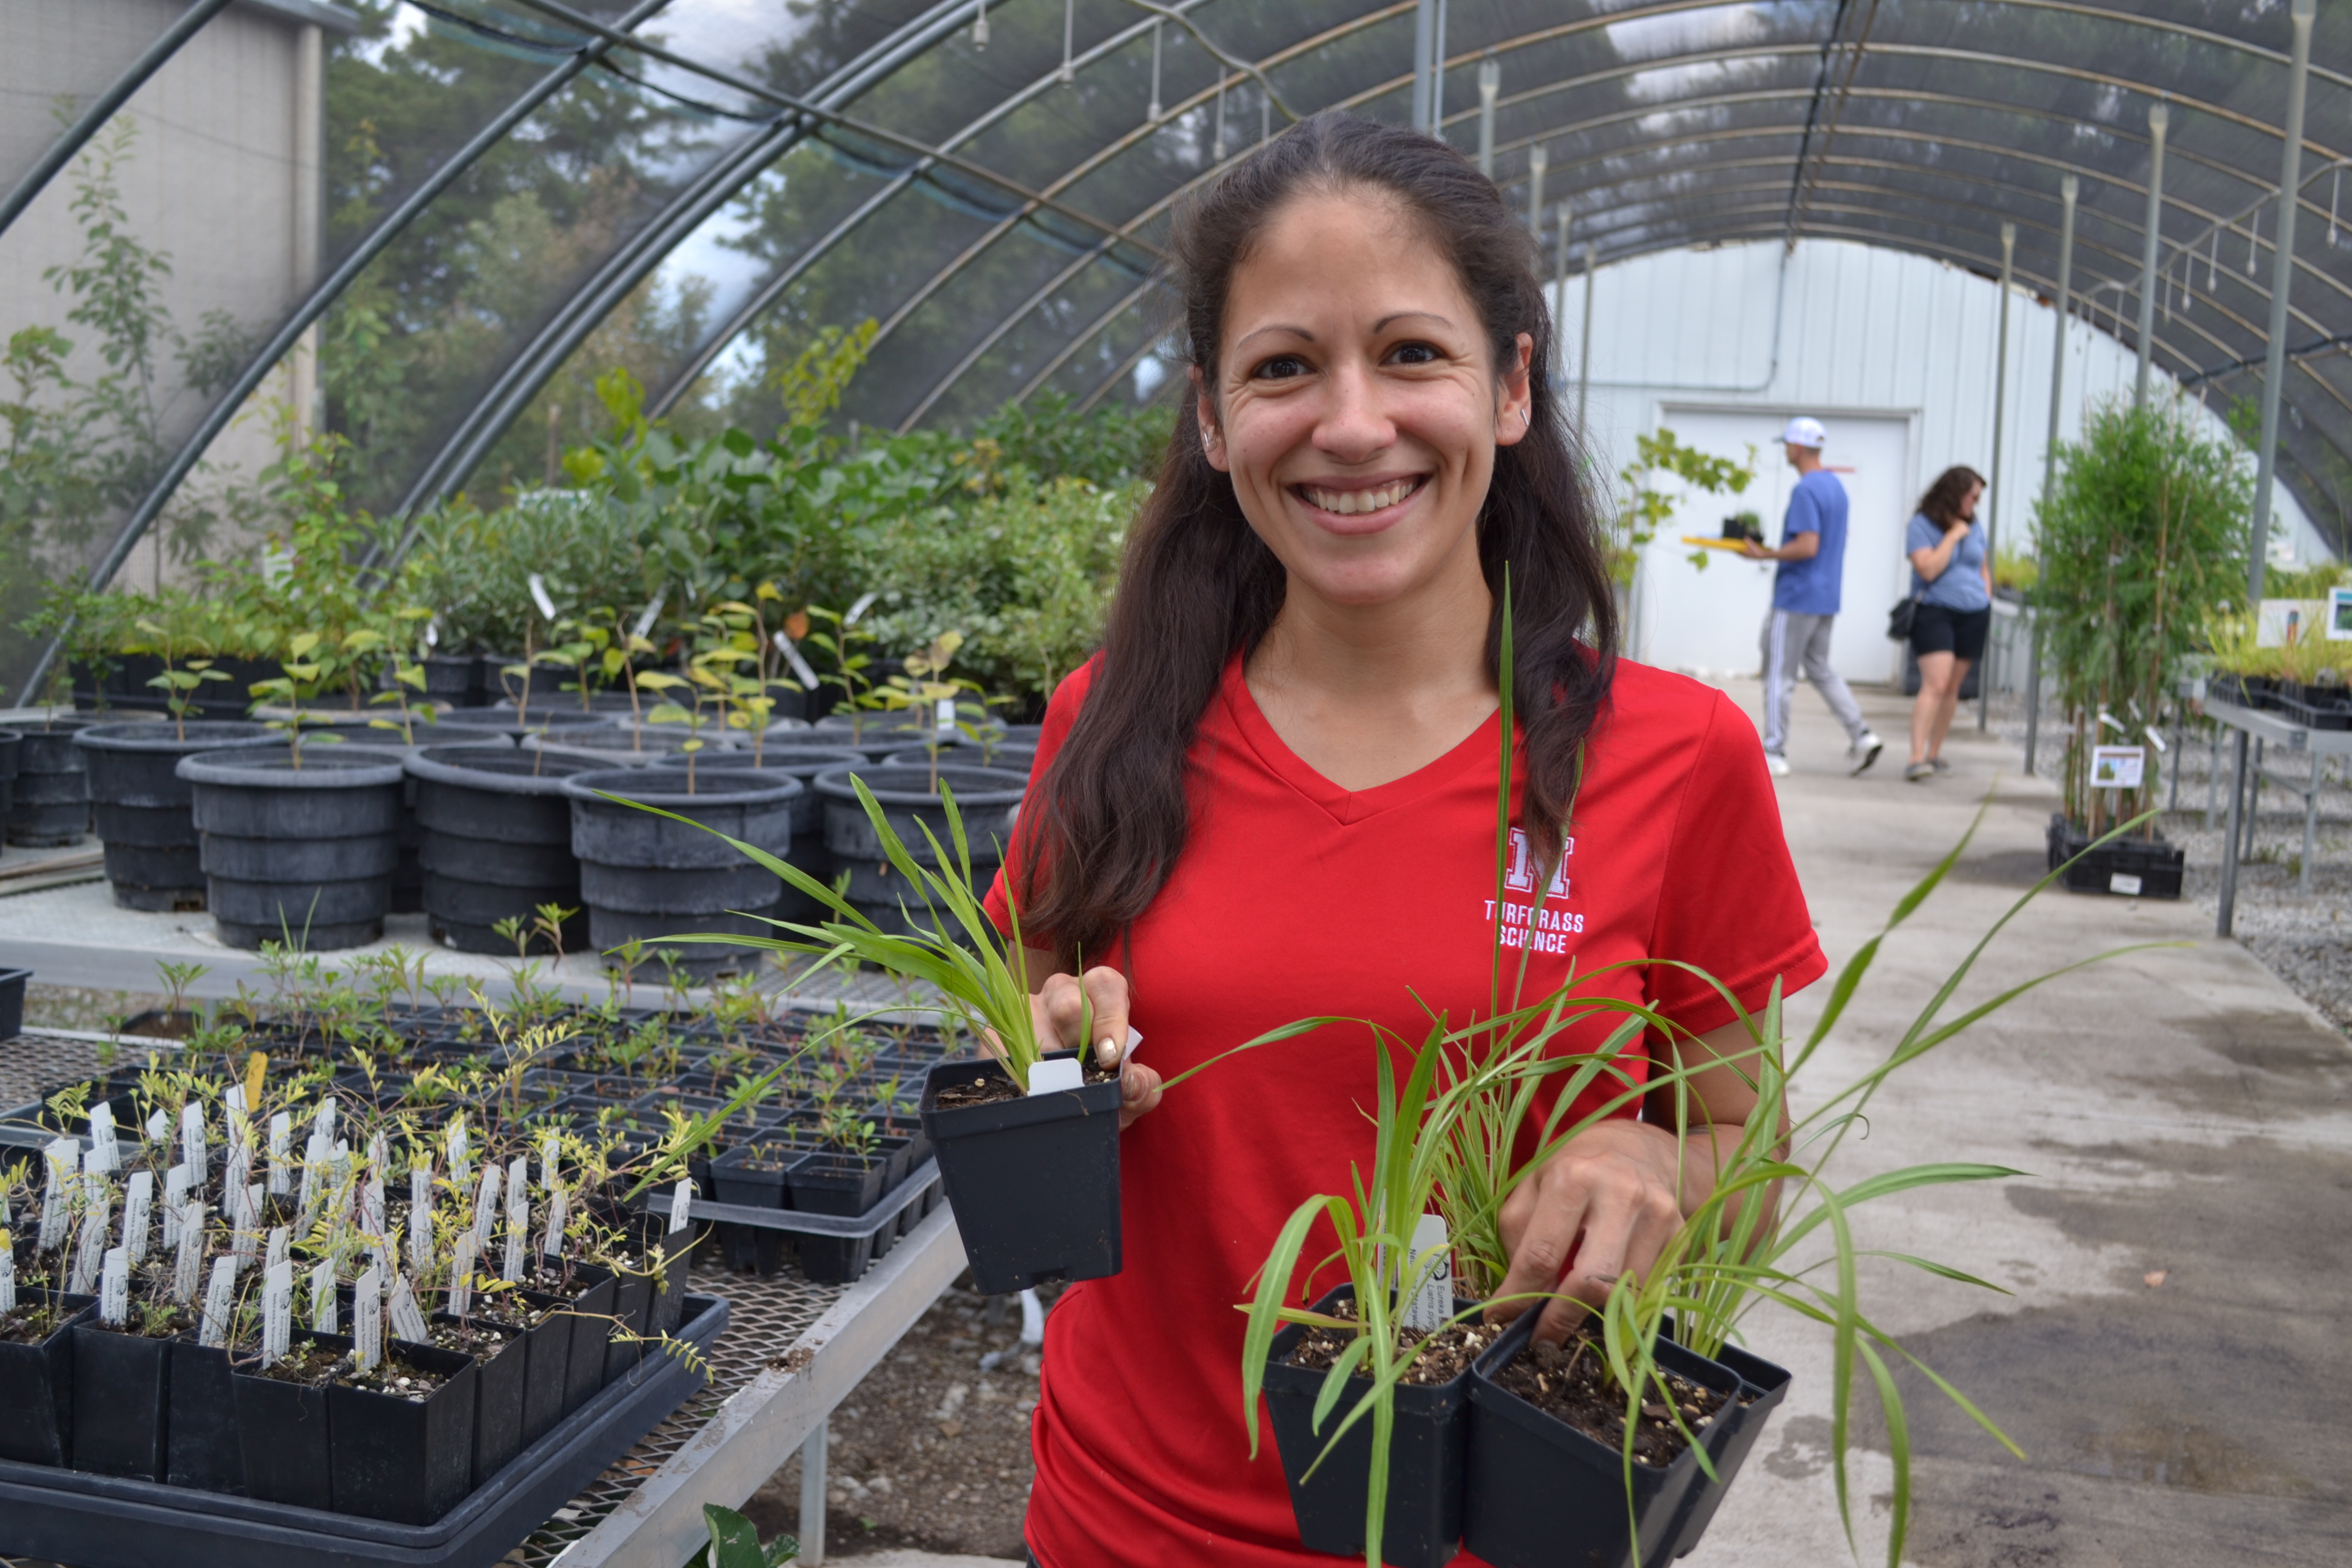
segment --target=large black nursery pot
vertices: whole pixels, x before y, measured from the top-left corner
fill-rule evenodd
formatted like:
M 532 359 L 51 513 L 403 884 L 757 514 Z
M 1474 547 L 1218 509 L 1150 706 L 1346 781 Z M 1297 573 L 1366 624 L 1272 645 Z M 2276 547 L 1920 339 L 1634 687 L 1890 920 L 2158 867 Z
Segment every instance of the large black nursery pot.
M 79 844 L 90 826 L 89 795 L 83 752 L 74 743 L 77 733 L 100 721 L 79 717 L 55 717 L 44 721 L 25 720 L 8 727 L 21 738 L 16 750 L 17 768 L 5 831 L 6 843 L 31 847 L 60 847 Z
M 207 902 L 223 942 L 249 951 L 275 939 L 314 952 L 359 946 L 380 937 L 398 857 L 404 775 L 400 753 L 350 745 L 305 745 L 298 769 L 289 747 L 257 747 L 186 757 L 178 763 L 180 776 L 194 784 L 194 819 L 202 837 L 201 858 L 208 881 Z
M 0 838 L 5 838 L 6 826 L 12 813 L 15 790 L 22 747 L 22 738 L 15 730 L 0 729 Z
M 1772 1413 L 1785 1396 L 1792 1376 L 1789 1370 L 1734 1346 L 1726 1345 L 1712 1359 L 1737 1375 L 1741 1384 L 1738 1395 L 1707 1436 L 1706 1447 L 1717 1473 L 1712 1482 L 1702 1473 L 1693 1485 L 1668 1532 L 1675 1556 L 1687 1555 L 1699 1543 L 1727 1489 L 1756 1446 Z
M 1272 1341 L 1263 1384 L 1302 1543 L 1313 1551 L 1360 1557 L 1364 1550 L 1372 1435 L 1369 1415 L 1350 1429 L 1310 1477 L 1306 1476 L 1361 1391 L 1354 1381 L 1317 1433 L 1312 1415 L 1326 1378 L 1325 1370 L 1289 1364 L 1307 1329 L 1290 1324 Z M 1467 1370 L 1444 1385 L 1397 1385 L 1394 1395 L 1388 1496 L 1383 1513 L 1382 1562 L 1402 1568 L 1442 1568 L 1456 1556 L 1463 1528 L 1463 1487 L 1469 1421 L 1469 1373 Z M 1310 1310 L 1325 1313 L 1355 1296 L 1351 1283 L 1327 1292 Z M 1454 1310 L 1466 1310 L 1474 1304 L 1456 1300 Z
M 2052 871 L 2066 867 L 2060 884 L 2070 891 L 2172 900 L 2180 898 L 2186 849 L 2158 838 L 2120 837 L 2092 850 L 2093 836 L 2068 821 L 2063 813 L 2053 813 L 2047 829 L 2047 866 Z
M 442 713 L 435 727 L 435 740 L 454 744 L 479 731 L 497 731 L 516 742 L 530 733 L 593 730 L 609 726 L 614 721 L 610 712 L 592 710 L 585 712 L 559 703 L 545 706 L 534 700 L 526 713 L 520 713 L 513 708 L 495 705 L 478 709 L 460 709 Z
M 372 750 L 394 752 L 404 757 L 439 739 L 431 710 L 414 707 L 404 726 L 397 710 L 388 708 L 321 724 L 302 724 L 304 745 L 355 745 Z M 397 839 L 398 858 L 392 874 L 389 910 L 395 913 L 423 912 L 422 832 L 415 815 L 415 781 L 404 781 Z M 458 740 L 475 740 L 479 731 L 459 731 Z
M 206 885 L 193 815 L 193 786 L 175 771 L 184 756 L 268 742 L 273 733 L 265 724 L 248 721 L 221 720 L 176 723 L 143 721 L 91 725 L 73 738 L 83 755 L 96 829 L 103 846 L 105 871 L 117 906 L 152 911 L 195 910 L 204 909 Z
M 387 1338 L 387 1358 L 446 1379 L 422 1400 L 334 1384 L 327 1389 L 332 1492 L 336 1512 L 415 1525 L 433 1524 L 470 1490 L 478 1367 L 472 1357 Z
M 615 722 L 604 726 L 583 726 L 525 736 L 520 743 L 524 750 L 539 750 L 587 762 L 604 768 L 648 766 L 683 754 L 683 748 L 696 736 L 684 725 L 633 724 L 625 711 Z M 738 743 L 732 733 L 707 726 L 700 737 L 704 743 L 697 760 L 707 762 L 714 755 L 731 752 Z
M 817 774 L 815 788 L 825 799 L 825 843 L 837 872 L 847 870 L 846 900 L 884 931 L 904 932 L 911 929 L 907 911 L 924 921 L 923 889 L 909 883 L 889 861 L 850 779 L 862 779 L 909 856 L 919 864 L 934 864 L 925 826 L 950 858 L 955 851 L 941 794 L 933 789 L 932 769 L 925 764 L 884 763 L 832 769 Z M 942 760 L 937 771 L 938 783 L 954 793 L 976 878 L 984 881 L 1001 860 L 1027 780 L 1023 773 L 968 766 Z
M 191 1335 L 172 1341 L 168 1377 L 165 1480 L 172 1485 L 210 1491 L 233 1492 L 246 1489 L 230 1354 L 226 1348 L 203 1346 Z
M 425 679 L 425 697 L 427 700 L 454 709 L 478 708 L 489 700 L 485 690 L 483 661 L 478 655 L 429 655 L 423 660 Z
M 975 745 L 971 744 L 952 751 L 942 747 L 940 760 L 943 766 L 950 763 L 991 768 L 1022 774 L 1025 779 L 1034 770 L 1035 752 L 1034 744 L 998 742 L 992 738 Z M 918 746 L 890 752 L 882 760 L 887 764 L 921 768 L 928 772 L 930 759 L 927 748 Z
M 244 1471 L 246 1494 L 257 1500 L 325 1510 L 333 1509 L 328 1387 L 298 1384 L 261 1375 L 255 1362 L 246 1360 L 232 1368 L 231 1383 L 236 1421 L 236 1448 Z M 296 1329 L 289 1337 L 289 1346 L 297 1350 L 314 1345 L 339 1354 L 348 1354 L 353 1346 L 351 1338 Z
M 796 778 L 697 767 L 690 794 L 682 770 L 624 768 L 575 773 L 564 781 L 572 805 L 572 847 L 581 864 L 581 895 L 588 910 L 592 946 L 606 953 L 625 941 L 700 932 L 764 935 L 773 931 L 760 917 L 776 906 L 782 889 L 782 880 L 722 841 L 720 833 L 782 858 L 791 852 L 793 802 L 803 790 Z M 671 945 L 656 950 L 674 954 L 681 970 L 699 977 L 756 966 L 760 950 L 711 942 Z M 655 806 L 689 820 L 681 823 L 604 797 L 599 792 Z M 707 824 L 716 834 L 688 824 Z
M 0 1459 L 56 1467 L 65 1466 L 72 1451 L 74 1326 L 92 1315 L 96 1298 L 21 1287 L 16 1294 L 19 1310 L 44 1305 L 56 1312 L 48 1332 L 37 1342 L 0 1342 Z
M 1643 1563 L 1660 1561 L 1672 1550 L 1674 1528 L 1686 1496 L 1704 1479 L 1695 1447 L 1686 1447 L 1664 1467 L 1633 1463 L 1630 1517 L 1623 1455 L 1515 1394 L 1493 1380 L 1528 1348 L 1538 1313 L 1529 1310 L 1474 1363 L 1471 1375 L 1471 1418 L 1465 1491 L 1465 1546 L 1496 1568 L 1631 1568 L 1638 1538 Z M 1740 1380 L 1726 1368 L 1661 1338 L 1654 1350 L 1661 1367 L 1735 1399 Z M 1729 1399 L 1708 1425 L 1728 1419 Z
M 74 1357 L 71 1468 L 91 1473 L 157 1481 L 164 1479 L 171 1341 L 112 1329 L 86 1319 L 73 1329 Z
M 965 739 L 961 730 L 936 731 L 936 720 L 929 710 L 918 707 L 905 710 L 875 711 L 858 715 L 836 714 L 817 720 L 810 728 L 811 738 L 823 743 L 855 747 L 874 762 L 909 748 L 926 744 L 936 731 L 943 749 L 961 747 Z
M 515 945 L 494 928 L 510 916 L 531 927 L 539 906 L 551 903 L 575 910 L 581 905 L 580 868 L 572 847 L 572 806 L 562 781 L 589 768 L 576 758 L 518 751 L 500 739 L 497 742 L 425 747 L 404 763 L 415 794 L 415 814 L 422 836 L 423 904 L 435 938 L 462 952 L 511 953 Z M 576 916 L 562 927 L 567 947 L 586 939 L 585 919 Z
M 919 1110 L 979 1292 L 984 1295 L 1010 1294 L 1043 1282 L 1109 1277 L 1120 1271 L 1122 1245 L 1118 1142 L 1121 1085 L 1117 1079 L 984 1105 L 940 1109 L 940 1093 L 951 1085 L 1010 1078 L 1002 1061 L 967 1059 L 934 1064 L 927 1075 Z
M 825 798 L 810 786 L 817 774 L 837 766 L 864 764 L 864 753 L 844 746 L 815 743 L 805 731 L 794 738 L 770 731 L 756 753 L 748 749 L 697 754 L 697 773 L 711 768 L 755 772 L 801 780 L 804 792 L 792 800 L 792 850 L 782 858 L 817 880 L 829 883 L 835 873 L 824 830 Z M 833 912 L 811 896 L 786 884 L 772 918 L 809 924 L 828 918 Z M 685 755 L 672 752 L 656 765 L 683 769 Z

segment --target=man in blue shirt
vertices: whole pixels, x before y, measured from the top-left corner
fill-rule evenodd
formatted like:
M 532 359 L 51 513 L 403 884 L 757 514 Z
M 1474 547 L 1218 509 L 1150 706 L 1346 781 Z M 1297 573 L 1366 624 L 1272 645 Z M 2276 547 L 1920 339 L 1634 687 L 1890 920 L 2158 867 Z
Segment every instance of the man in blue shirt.
M 1801 416 L 1789 421 L 1782 437 L 1787 461 L 1801 473 L 1787 507 L 1781 545 L 1767 549 L 1750 539 L 1743 548 L 1748 558 L 1778 561 L 1771 610 L 1762 635 L 1764 696 L 1763 745 L 1770 773 L 1779 777 L 1791 771 L 1785 755 L 1790 702 L 1800 673 L 1812 683 L 1850 736 L 1849 768 L 1856 775 L 1872 766 L 1884 743 L 1869 730 L 1848 687 L 1829 661 L 1834 618 L 1840 608 L 1843 561 L 1847 531 L 1848 500 L 1841 482 L 1822 466 L 1821 453 L 1827 437 L 1820 421 Z

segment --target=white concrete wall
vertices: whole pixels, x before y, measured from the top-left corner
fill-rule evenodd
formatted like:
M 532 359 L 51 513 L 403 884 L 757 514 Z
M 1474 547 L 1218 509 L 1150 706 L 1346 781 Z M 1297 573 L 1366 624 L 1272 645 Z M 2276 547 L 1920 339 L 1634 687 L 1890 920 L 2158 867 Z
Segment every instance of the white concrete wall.
M 1816 413 L 1831 426 L 1832 465 L 1838 416 L 1907 419 L 1913 436 L 1901 490 L 1907 506 L 1943 468 L 1963 462 L 1990 475 L 2000 289 L 1994 282 L 1929 258 L 1841 241 L 1802 240 L 1790 257 L 1776 339 L 1775 302 L 1781 290 L 1781 247 L 1770 242 L 1667 252 L 1601 268 L 1594 279 L 1589 430 L 1597 468 L 1612 477 L 1634 457 L 1634 437 L 1674 423 L 1675 409 L 1755 409 L 1762 427 L 1790 413 Z M 2012 295 L 2006 412 L 1995 520 L 2003 542 L 2027 536 L 2042 475 L 2056 313 L 2022 289 Z M 1716 534 L 1733 505 L 1706 496 L 1664 530 L 1643 572 L 1634 657 L 1670 667 L 1717 668 L 1676 628 L 1695 617 L 1663 613 L 1654 597 L 1688 574 L 1679 532 Z M 2073 440 L 2095 401 L 2131 391 L 2137 362 L 2129 350 L 2077 317 L 2071 329 L 2059 436 Z M 2285 487 L 2273 489 L 2273 557 L 2309 563 L 2331 553 Z M 1584 282 L 1570 276 L 1561 321 L 1561 373 L 1572 410 L 1582 345 Z M 1887 604 L 1849 596 L 1843 613 L 1882 626 Z M 1759 623 L 1769 602 L 1769 574 L 1750 594 Z M 1780 451 L 1767 444 L 1759 455 L 1766 466 L 1781 466 Z M 1767 535 L 1777 540 L 1780 517 L 1767 510 Z M 2217 414 L 2206 415 L 2217 433 L 2227 434 Z

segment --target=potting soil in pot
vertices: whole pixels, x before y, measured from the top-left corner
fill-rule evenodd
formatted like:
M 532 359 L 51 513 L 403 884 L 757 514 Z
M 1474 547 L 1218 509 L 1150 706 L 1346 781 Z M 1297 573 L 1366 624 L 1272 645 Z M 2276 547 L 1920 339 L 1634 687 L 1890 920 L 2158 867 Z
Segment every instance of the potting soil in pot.
M 401 755 L 356 746 L 305 745 L 298 760 L 289 747 L 256 748 L 184 758 L 177 768 L 194 786 L 194 820 L 202 836 L 201 858 L 208 881 L 207 902 L 223 942 L 249 951 L 272 939 L 319 951 L 358 946 L 380 937 L 398 856 L 404 775 Z
M 142 721 L 89 725 L 73 736 L 84 761 L 96 829 L 103 846 L 106 874 L 118 907 L 156 911 L 194 910 L 205 908 L 206 879 L 201 864 L 199 837 L 193 818 L 193 785 L 176 773 L 177 763 L 186 755 L 268 743 L 275 737 L 268 726 L 253 721 L 190 721 L 185 723 Z
M 530 930 L 542 904 L 577 910 L 581 904 L 579 863 L 572 849 L 572 808 L 562 780 L 589 769 L 577 758 L 522 752 L 502 743 L 425 747 L 404 763 L 415 791 L 415 815 L 422 835 L 423 905 L 435 938 L 461 952 L 511 953 L 516 943 L 496 931 L 500 921 L 512 918 Z M 587 940 L 585 919 L 577 915 L 562 927 L 567 948 Z
M 953 838 L 939 785 L 954 793 L 976 879 L 985 881 L 1011 837 L 1011 818 L 1026 788 L 1026 776 L 1015 772 L 975 767 L 943 760 L 935 771 L 927 764 L 880 763 L 828 770 L 816 775 L 815 788 L 825 799 L 825 842 L 836 872 L 847 871 L 846 900 L 886 931 L 910 930 L 907 910 L 922 911 L 921 895 L 889 862 L 851 779 L 862 780 L 910 857 L 919 864 L 934 864 L 925 829 L 951 856 Z
M 581 864 L 581 896 L 589 911 L 591 945 L 602 952 L 635 939 L 707 932 L 767 934 L 772 929 L 759 917 L 774 909 L 782 890 L 782 880 L 733 848 L 719 834 L 747 843 L 781 858 L 791 852 L 793 802 L 803 790 L 798 779 L 722 770 L 644 770 L 625 768 L 577 773 L 564 781 L 572 805 L 572 847 Z M 713 942 L 664 946 L 685 972 L 702 976 L 756 965 L 759 951 Z M 621 801 L 639 801 L 689 820 L 675 821 Z
M 1537 1341 L 1494 1376 L 1495 1384 L 1617 1451 L 1622 1447 L 1625 1427 L 1625 1397 L 1607 1373 L 1604 1349 L 1593 1340 L 1578 1336 L 1560 1345 Z M 1687 1448 L 1687 1441 L 1654 1388 L 1645 1401 L 1636 1427 L 1633 1449 L 1637 1461 L 1663 1468 Z M 1664 1378 L 1685 1424 L 1702 1434 L 1724 1405 L 1723 1394 L 1668 1371 Z

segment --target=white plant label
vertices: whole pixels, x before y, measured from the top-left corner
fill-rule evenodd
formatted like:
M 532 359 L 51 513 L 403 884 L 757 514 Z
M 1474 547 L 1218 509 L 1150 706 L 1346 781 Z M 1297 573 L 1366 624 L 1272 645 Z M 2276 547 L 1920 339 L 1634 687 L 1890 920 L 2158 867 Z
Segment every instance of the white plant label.
M 280 1258 L 266 1271 L 262 1300 L 263 1330 L 260 1360 L 265 1369 L 286 1358 L 290 1348 L 293 1278 L 291 1262 Z
M 69 1197 L 79 1162 L 79 1147 L 71 1138 L 59 1137 L 45 1149 L 45 1188 L 37 1244 L 37 1250 L 46 1253 L 64 1246 L 69 1227 Z
M 362 1185 L 359 1196 L 360 1227 L 366 1235 L 380 1237 L 385 1230 L 385 1204 L 383 1187 L 380 1180 L 372 1177 Z
M 281 1197 L 289 1194 L 290 1185 L 287 1170 L 288 1159 L 290 1144 L 291 1119 L 289 1112 L 280 1111 L 272 1115 L 269 1123 L 268 1151 L 269 1163 L 267 1182 L 268 1194 Z
M 1415 1291 L 1400 1314 L 1400 1327 L 1432 1332 L 1440 1331 L 1453 1313 L 1452 1263 L 1446 1223 L 1441 1215 L 1425 1214 L 1417 1219 L 1405 1263 L 1403 1278 L 1409 1281 L 1418 1273 L 1425 1259 L 1433 1262 L 1429 1274 Z
M 657 592 L 643 608 L 633 627 L 633 634 L 639 638 L 646 637 L 660 613 L 666 595 Z
M 300 1181 L 297 1206 L 299 1215 L 307 1221 L 316 1206 L 318 1196 L 318 1174 L 328 1157 L 328 1146 L 320 1135 L 314 1131 L 307 1140 L 305 1155 L 300 1169 Z
M 189 1180 L 186 1165 L 175 1165 L 166 1173 L 163 1244 L 167 1248 L 179 1246 L 188 1196 Z
M 382 1278 L 378 1269 L 373 1267 L 356 1281 L 354 1291 L 354 1321 L 352 1330 L 355 1366 L 360 1373 L 371 1372 L 383 1357 L 383 1308 Z
M 313 1331 L 331 1334 L 338 1331 L 338 1303 L 332 1263 L 321 1261 L 310 1273 L 310 1319 Z
M 530 1228 L 530 1205 L 528 1190 L 528 1160 L 518 1155 L 510 1164 L 508 1174 L 506 1237 L 502 1279 L 518 1282 L 522 1277 L 524 1251 Z
M 0 1314 L 16 1310 L 16 1279 L 13 1247 L 4 1230 L 0 1230 Z
M 173 1300 L 184 1305 L 193 1303 L 197 1288 L 204 1252 L 204 1236 L 205 1206 L 201 1200 L 192 1200 L 183 1206 L 172 1296 Z
M 495 1164 L 488 1164 L 484 1169 L 478 1194 L 472 1234 L 477 1250 L 487 1247 L 497 1217 L 499 1198 L 500 1171 Z
M 208 1162 L 203 1109 L 200 1103 L 191 1102 L 183 1108 L 180 1123 L 183 1162 L 189 1169 L 192 1190 L 202 1192 Z
M 238 1226 L 235 1251 L 242 1262 L 250 1262 L 259 1242 L 264 1211 L 264 1189 L 259 1183 L 247 1184 L 244 1190 L 243 1216 Z
M 389 1172 L 389 1147 L 385 1136 L 380 1131 L 371 1136 L 368 1146 L 367 1163 L 375 1179 L 380 1183 Z
M 781 627 L 773 635 L 774 645 L 784 658 L 794 678 L 806 690 L 814 692 L 821 683 L 820 679 L 800 653 L 795 643 Z
M 100 1307 L 100 1319 L 110 1326 L 121 1327 L 127 1321 L 130 1258 L 125 1248 L 118 1247 L 109 1251 L 102 1269 Z
M 249 1132 L 247 1100 L 243 1082 L 232 1082 L 224 1094 L 225 1118 L 229 1146 L 232 1151 L 245 1148 L 247 1144 Z
M 469 1314 L 476 1251 L 476 1238 L 470 1231 L 459 1235 L 453 1245 L 446 1310 L 452 1315 L 462 1319 Z
M 462 1111 L 454 1117 L 446 1135 L 446 1159 L 453 1184 L 460 1194 L 470 1177 L 471 1168 L 467 1131 Z
M 148 1249 L 152 1220 L 154 1179 L 152 1171 L 142 1169 L 132 1173 L 127 1183 L 123 1226 L 123 1243 L 132 1261 L 143 1261 Z
M 542 1253 L 551 1256 L 561 1256 L 564 1231 L 567 1219 L 567 1202 L 565 1191 L 559 1187 L 550 1194 Z
M 102 1198 L 86 1209 L 68 1288 L 72 1294 L 89 1294 L 95 1287 L 111 1227 L 110 1204 Z
M 252 1220 L 247 1213 L 247 1199 L 250 1178 L 250 1151 L 241 1146 L 232 1150 L 226 1164 L 223 1191 L 224 1207 L 232 1226 L 240 1231 L 249 1228 Z
M 394 1333 L 397 1338 L 413 1342 L 425 1342 L 429 1333 L 427 1322 L 418 1306 L 409 1281 L 404 1276 L 395 1276 L 393 1280 L 386 1309 Z
M 237 1265 L 235 1257 L 225 1256 L 215 1260 L 206 1290 L 199 1328 L 199 1345 L 209 1348 L 219 1348 L 226 1345 L 234 1302 Z
M 691 1209 L 695 1190 L 691 1176 L 680 1179 L 673 1192 L 667 1229 L 668 1234 L 675 1234 L 685 1229 L 690 1221 Z
M 527 585 L 533 602 L 543 617 L 551 622 L 557 618 L 557 613 L 541 574 L 535 572 L 527 575 Z
M 349 1225 L 357 1188 L 353 1179 L 352 1157 L 348 1146 L 339 1142 L 330 1163 L 330 1177 L 336 1220 L 340 1224 Z
M 1082 1065 L 1076 1058 L 1034 1062 L 1030 1068 L 1027 1093 L 1033 1097 L 1044 1094 L 1081 1089 L 1083 1085 Z
M 433 1224 L 430 1172 L 420 1166 L 412 1168 L 410 1174 L 410 1207 L 408 1216 L 412 1270 L 421 1277 L 430 1269 L 432 1258 Z
M 313 1121 L 314 1135 L 331 1149 L 336 1127 L 337 1102 L 331 1099 L 322 1100 Z
M 168 1135 L 172 1125 L 169 1112 L 160 1108 L 152 1113 L 144 1125 L 145 1141 L 151 1143 L 162 1143 Z
M 100 1101 L 89 1110 L 89 1121 L 95 1170 L 110 1173 L 121 1169 L 121 1160 L 112 1107 L 109 1102 Z
M 273 1228 L 268 1232 L 265 1259 L 265 1270 L 275 1268 L 289 1261 L 290 1247 L 290 1232 L 289 1227 L 280 1226 Z

